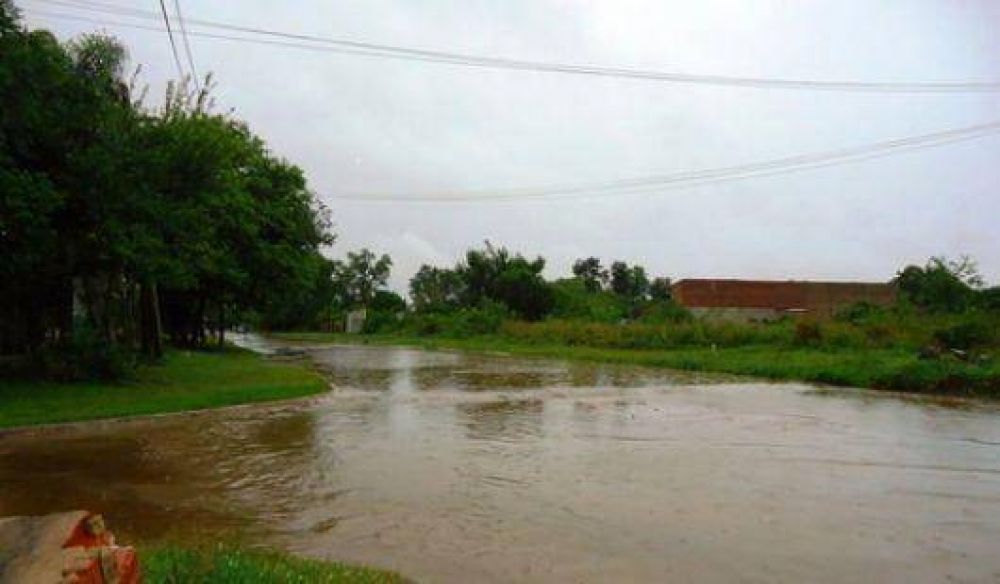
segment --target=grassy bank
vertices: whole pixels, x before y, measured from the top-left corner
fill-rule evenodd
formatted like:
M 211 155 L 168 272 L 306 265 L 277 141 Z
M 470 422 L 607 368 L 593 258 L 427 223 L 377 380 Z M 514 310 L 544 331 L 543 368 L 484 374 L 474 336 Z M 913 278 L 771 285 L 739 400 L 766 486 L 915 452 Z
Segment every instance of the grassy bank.
M 270 362 L 251 352 L 238 349 L 229 349 L 222 352 L 200 352 L 172 351 L 167 354 L 162 364 L 140 368 L 132 381 L 117 383 L 94 382 L 70 383 L 39 381 L 0 380 L 0 428 L 116 417 L 165 413 L 301 397 L 325 391 L 327 384 L 320 376 L 302 365 Z
M 275 552 L 248 551 L 237 548 L 191 549 L 173 546 L 139 550 L 145 581 L 154 584 L 222 584 L 239 583 L 243 584 L 300 583 L 332 583 L 382 584 L 401 583 L 406 581 L 397 574 L 370 568 L 349 566 L 344 564 L 305 559 Z
M 917 352 L 906 348 L 798 347 L 781 344 L 757 344 L 724 348 L 698 347 L 683 347 L 667 349 L 629 349 L 532 342 L 499 334 L 464 338 L 424 337 L 388 335 L 351 335 L 303 332 L 273 334 L 277 338 L 296 342 L 317 343 L 338 342 L 412 346 L 480 351 L 498 351 L 520 355 L 663 367 L 684 370 L 728 373 L 777 380 L 792 380 L 845 386 L 980 397 L 1000 397 L 1000 367 L 994 361 L 980 366 L 949 359 L 927 360 L 919 358 Z

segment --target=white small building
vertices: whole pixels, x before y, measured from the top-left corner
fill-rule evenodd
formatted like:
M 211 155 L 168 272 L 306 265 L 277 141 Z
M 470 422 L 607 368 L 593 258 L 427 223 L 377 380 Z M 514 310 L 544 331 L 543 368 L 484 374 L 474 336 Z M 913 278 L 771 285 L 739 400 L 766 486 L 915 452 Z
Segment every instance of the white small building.
M 361 333 L 363 329 L 367 314 L 367 309 L 357 309 L 348 312 L 345 318 L 345 332 L 353 334 Z

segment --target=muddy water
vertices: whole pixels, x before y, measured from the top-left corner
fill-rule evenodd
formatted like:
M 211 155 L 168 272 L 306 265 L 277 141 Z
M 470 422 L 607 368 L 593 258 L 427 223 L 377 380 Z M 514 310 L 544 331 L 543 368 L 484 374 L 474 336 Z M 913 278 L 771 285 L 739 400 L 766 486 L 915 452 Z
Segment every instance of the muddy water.
M 861 392 L 823 392 L 803 385 L 752 383 L 639 369 L 404 349 L 343 347 L 311 350 L 337 389 L 313 402 L 273 407 L 256 407 L 0 437 L 0 515 L 47 512 L 78 507 L 102 509 L 127 537 L 153 539 L 166 536 L 196 538 L 239 533 L 251 541 L 315 556 L 384 566 L 426 582 L 863 582 L 1000 581 L 1000 412 L 989 406 L 954 408 Z

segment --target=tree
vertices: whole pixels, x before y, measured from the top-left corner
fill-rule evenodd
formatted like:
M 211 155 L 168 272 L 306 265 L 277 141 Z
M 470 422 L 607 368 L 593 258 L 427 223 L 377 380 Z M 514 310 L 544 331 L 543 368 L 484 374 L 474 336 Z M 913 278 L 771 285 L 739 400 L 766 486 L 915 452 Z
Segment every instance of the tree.
M 471 307 L 480 305 L 485 301 L 499 302 L 522 317 L 534 320 L 542 317 L 552 309 L 554 302 L 553 293 L 541 275 L 546 262 L 541 256 L 529 261 L 520 254 L 512 254 L 504 247 L 497 248 L 487 241 L 483 250 L 468 250 L 464 263 L 459 264 L 455 269 L 462 281 L 464 294 L 463 304 Z
M 464 283 L 459 273 L 455 270 L 434 267 L 424 264 L 420 268 L 410 281 L 409 286 L 411 300 L 415 309 L 422 312 L 445 311 L 459 307 L 464 294 Z
M 611 271 L 610 284 L 612 291 L 621 296 L 633 300 L 639 300 L 644 298 L 648 292 L 649 284 L 644 268 L 637 265 L 630 267 L 624 261 L 615 261 L 611 267 Z
M 376 290 L 371 305 L 371 309 L 375 311 L 384 312 L 397 313 L 405 310 L 406 306 L 405 300 L 396 292 L 389 290 Z
M 366 247 L 357 252 L 348 252 L 346 262 L 334 262 L 334 271 L 333 278 L 339 297 L 340 304 L 345 308 L 370 307 L 374 298 L 376 291 L 386 286 L 391 269 L 392 263 L 391 257 L 385 254 L 378 256 Z
M 332 242 L 328 212 L 311 197 L 301 169 L 272 155 L 244 123 L 229 116 L 213 114 L 207 88 L 191 93 L 184 83 L 169 83 L 164 108 L 155 112 L 143 108 L 123 81 L 127 50 L 107 35 L 85 35 L 63 47 L 47 31 L 23 31 L 9 1 L 0 0 L 0 225 L 0 353 L 30 353 L 77 347 L 83 339 L 102 346 L 92 354 L 130 353 L 138 346 L 152 356 L 158 355 L 162 328 L 176 344 L 199 345 L 205 342 L 207 326 L 214 329 L 221 344 L 226 326 L 247 310 L 289 323 L 292 307 L 313 315 L 333 295 L 331 263 L 320 255 L 320 248 Z M 361 287 L 361 295 L 370 300 L 372 291 Z
M 649 284 L 649 295 L 653 300 L 662 301 L 668 301 L 672 300 L 672 296 L 671 279 L 664 277 L 657 277 Z
M 986 310 L 995 311 L 1000 311 L 1000 287 L 997 286 L 984 289 L 979 292 L 978 305 Z
M 595 292 L 599 291 L 607 284 L 609 275 L 607 271 L 601 267 L 601 263 L 599 259 L 595 257 L 589 257 L 584 259 L 579 259 L 575 261 L 572 268 L 573 274 L 583 282 L 587 290 L 591 292 Z
M 516 262 L 498 276 L 492 290 L 491 298 L 502 303 L 515 313 L 528 320 L 539 320 L 553 310 L 555 300 L 555 296 L 551 287 L 533 267 L 527 262 Z
M 907 266 L 898 272 L 893 282 L 904 296 L 917 306 L 933 312 L 961 312 L 971 307 L 976 298 L 977 290 L 982 287 L 983 281 L 974 262 L 966 255 L 957 260 L 949 260 L 943 257 L 932 257 L 924 267 L 912 265 Z
M 5 34 L 17 32 L 21 16 L 19 9 L 14 4 L 12 0 L 0 0 L 0 35 Z

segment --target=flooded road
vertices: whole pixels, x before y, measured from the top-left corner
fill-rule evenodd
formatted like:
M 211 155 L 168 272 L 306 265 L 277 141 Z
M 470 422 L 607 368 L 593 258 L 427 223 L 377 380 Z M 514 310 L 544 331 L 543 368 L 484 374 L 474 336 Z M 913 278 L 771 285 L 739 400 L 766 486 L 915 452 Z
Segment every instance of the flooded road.
M 268 407 L 255 407 L 0 436 L 0 515 L 39 513 L 82 507 L 104 511 L 123 538 L 206 537 L 239 532 L 252 541 L 314 556 L 386 567 L 424 582 L 943 582 L 1000 582 L 1000 411 L 990 405 L 949 408 L 860 391 L 821 391 L 806 385 L 757 383 L 636 368 L 393 348 L 333 347 L 309 351 L 337 388 L 315 401 Z

